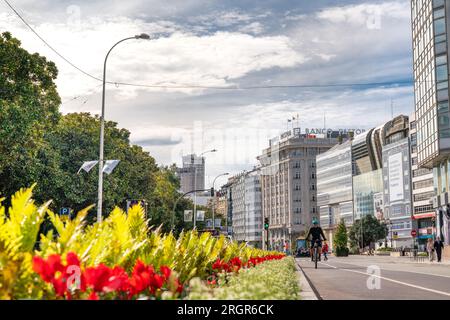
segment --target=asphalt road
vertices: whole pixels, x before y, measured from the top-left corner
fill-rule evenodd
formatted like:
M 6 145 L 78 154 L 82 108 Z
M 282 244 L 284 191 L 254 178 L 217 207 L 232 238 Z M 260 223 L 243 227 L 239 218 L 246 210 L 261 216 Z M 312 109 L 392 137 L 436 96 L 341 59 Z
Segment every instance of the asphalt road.
M 445 265 L 413 263 L 406 258 L 385 257 L 377 256 L 372 257 L 366 256 L 351 256 L 349 257 L 329 257 L 329 261 L 320 261 L 317 270 L 309 258 L 299 258 L 297 262 L 306 275 L 313 288 L 319 296 L 319 299 L 344 300 L 391 300 L 414 299 L 420 300 L 433 299 L 443 299 L 450 300 L 450 265 Z

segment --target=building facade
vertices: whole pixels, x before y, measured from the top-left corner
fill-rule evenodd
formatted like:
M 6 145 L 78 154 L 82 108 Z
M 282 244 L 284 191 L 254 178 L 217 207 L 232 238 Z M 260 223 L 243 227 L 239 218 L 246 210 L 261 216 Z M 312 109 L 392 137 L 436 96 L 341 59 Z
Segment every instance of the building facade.
M 413 239 L 411 236 L 412 225 L 411 212 L 411 186 L 409 144 L 409 136 L 383 147 L 383 185 L 384 189 L 383 198 L 383 215 L 381 219 L 386 221 L 389 229 L 388 236 L 391 247 L 400 248 L 401 246 L 411 248 L 413 245 Z
M 205 189 L 205 157 L 200 157 L 194 154 L 190 154 L 182 157 L 182 168 L 178 168 L 178 174 L 180 178 L 180 188 L 183 193 L 195 190 L 201 190 Z
M 410 116 L 410 143 L 412 187 L 412 203 L 413 207 L 412 214 L 413 223 L 412 227 L 418 232 L 417 243 L 421 250 L 425 250 L 425 246 L 428 238 L 433 238 L 436 233 L 435 222 L 436 214 L 433 205 L 433 199 L 435 195 L 433 180 L 433 173 L 432 169 L 424 167 L 420 168 L 418 165 L 417 152 L 417 136 L 415 114 Z
M 413 239 L 411 235 L 412 226 L 411 175 L 410 141 L 409 130 L 409 118 L 403 115 L 399 115 L 384 125 L 382 154 L 383 164 L 383 205 L 381 217 L 378 217 L 387 224 L 389 229 L 388 238 L 391 247 L 399 248 L 403 246 L 411 248 L 413 245 Z
M 449 230 L 450 220 L 450 201 L 449 196 L 450 178 L 450 115 L 448 102 L 449 98 L 449 69 L 448 64 L 450 57 L 448 42 L 448 36 L 450 32 L 450 0 L 411 0 L 411 12 L 413 47 L 413 59 L 416 125 L 417 135 L 417 159 L 419 168 L 428 168 L 433 169 L 434 188 L 437 196 L 433 198 L 433 207 L 436 212 L 436 235 L 442 238 L 446 244 L 450 244 L 450 234 Z
M 258 248 L 262 248 L 262 234 L 263 226 L 261 196 L 261 186 L 259 170 L 256 169 L 249 172 L 244 172 L 231 178 L 230 181 L 231 196 L 232 234 L 232 239 L 240 242 L 246 242 L 251 246 Z
M 313 217 L 319 218 L 317 199 L 316 156 L 327 151 L 339 142 L 337 138 L 319 138 L 309 135 L 301 134 L 299 130 L 293 130 L 285 133 L 280 136 L 270 140 L 270 146 L 258 157 L 261 167 L 261 180 L 263 217 L 269 218 L 269 226 L 268 235 L 270 249 L 283 250 L 285 244 L 292 249 L 297 237 L 304 235 L 308 231 Z
M 333 243 L 334 232 L 338 223 L 343 220 L 348 227 L 353 223 L 353 191 L 352 164 L 351 141 L 347 141 L 332 148 L 316 157 L 317 167 L 317 204 L 319 208 L 320 220 L 320 224 L 329 240 L 331 248 Z
M 366 215 L 376 215 L 376 210 L 375 203 L 377 198 L 379 198 L 383 191 L 382 174 L 382 165 L 383 125 L 369 130 L 361 134 L 356 136 L 352 142 L 353 185 L 353 194 L 354 216 L 355 221 Z

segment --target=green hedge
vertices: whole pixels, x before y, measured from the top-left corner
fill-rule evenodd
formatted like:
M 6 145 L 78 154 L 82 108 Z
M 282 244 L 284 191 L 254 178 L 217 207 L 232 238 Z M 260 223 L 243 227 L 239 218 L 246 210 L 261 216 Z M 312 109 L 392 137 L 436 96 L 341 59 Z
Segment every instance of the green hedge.
M 286 258 L 279 260 L 265 262 L 253 268 L 245 269 L 234 275 L 222 275 L 218 283 L 218 287 L 213 288 L 209 287 L 202 281 L 198 278 L 191 280 L 189 292 L 187 299 L 192 300 L 288 300 L 298 300 L 300 297 L 300 289 L 294 260 L 291 256 Z

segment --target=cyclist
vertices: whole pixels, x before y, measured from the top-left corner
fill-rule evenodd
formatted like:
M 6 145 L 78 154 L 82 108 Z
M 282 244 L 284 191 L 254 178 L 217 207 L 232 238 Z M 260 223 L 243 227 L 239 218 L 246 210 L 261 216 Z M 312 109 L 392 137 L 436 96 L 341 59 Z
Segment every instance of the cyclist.
M 315 261 L 314 260 L 313 252 L 315 243 L 317 242 L 318 246 L 318 251 L 319 255 L 318 259 L 320 262 L 320 255 L 322 246 L 322 242 L 321 237 L 323 238 L 323 242 L 327 240 L 324 234 L 322 229 L 319 225 L 318 219 L 314 218 L 313 217 L 312 226 L 309 230 L 307 235 L 306 238 L 307 240 L 311 236 L 312 240 L 311 241 L 311 246 L 310 251 L 311 257 L 311 261 Z

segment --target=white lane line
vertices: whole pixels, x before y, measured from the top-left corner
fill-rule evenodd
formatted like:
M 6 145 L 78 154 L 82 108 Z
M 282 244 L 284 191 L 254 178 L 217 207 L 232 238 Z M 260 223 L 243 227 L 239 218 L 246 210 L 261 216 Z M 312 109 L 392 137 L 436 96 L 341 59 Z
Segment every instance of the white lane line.
M 340 268 L 327 264 L 328 263 L 318 262 L 325 265 L 326 265 L 335 269 L 338 269 L 344 271 L 356 273 L 369 276 L 371 277 L 375 277 L 398 284 L 418 289 L 438 294 L 444 295 L 450 297 L 450 293 L 420 286 L 400 281 L 389 278 L 384 277 L 373 274 L 371 274 L 364 272 L 347 269 Z
M 443 275 L 432 273 L 421 272 L 405 270 L 390 269 L 382 267 L 379 268 L 382 270 L 390 271 L 403 272 L 414 273 L 419 274 L 432 276 L 441 277 L 450 278 L 450 276 L 448 275 Z M 346 262 L 337 261 L 335 262 L 345 264 L 352 265 L 362 267 L 369 267 L 365 265 L 364 265 Z M 375 262 L 373 265 L 377 265 Z

